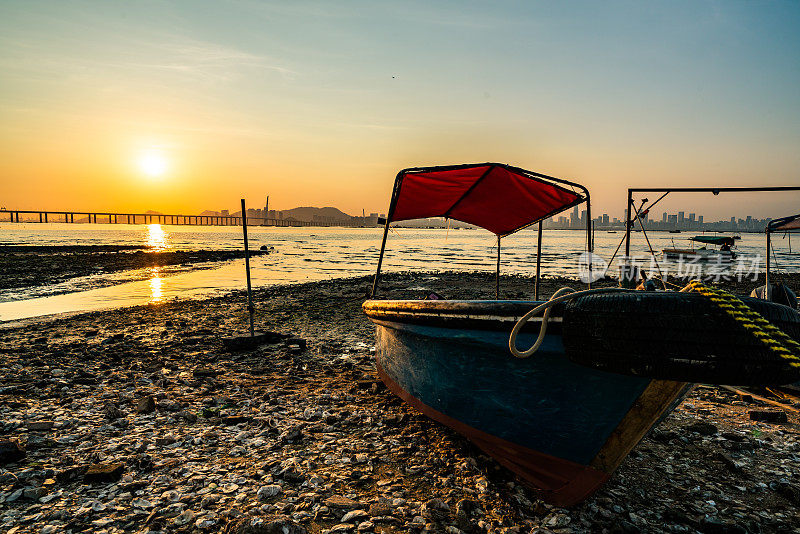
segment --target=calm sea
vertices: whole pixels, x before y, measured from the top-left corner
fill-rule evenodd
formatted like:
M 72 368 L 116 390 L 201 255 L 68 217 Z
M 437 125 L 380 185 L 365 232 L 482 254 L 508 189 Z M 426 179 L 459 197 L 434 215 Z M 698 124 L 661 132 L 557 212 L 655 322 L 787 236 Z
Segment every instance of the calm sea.
M 0 322 L 52 314 L 158 302 L 176 298 L 199 298 L 245 287 L 244 259 L 231 261 L 168 267 L 95 275 L 45 287 L 0 291 Z M 248 227 L 249 243 L 253 250 L 265 245 L 275 247 L 274 253 L 250 259 L 253 285 L 285 284 L 373 274 L 379 254 L 382 232 L 381 228 L 296 228 Z M 213 250 L 242 248 L 241 229 L 236 227 L 196 227 L 161 225 L 49 224 L 24 224 L 0 223 L 0 243 L 38 245 L 89 244 L 142 244 L 154 250 Z M 496 258 L 496 237 L 482 230 L 407 229 L 398 228 L 390 231 L 384 263 L 384 271 L 429 270 L 494 270 Z M 543 232 L 542 273 L 552 275 L 579 276 L 578 261 L 586 243 L 583 231 L 552 230 Z M 534 274 L 536 260 L 536 230 L 521 231 L 502 240 L 501 269 L 504 273 Z M 743 234 L 737 245 L 740 260 L 731 267 L 747 270 L 762 269 L 765 244 L 764 234 Z M 778 267 L 794 272 L 800 270 L 799 242 L 797 235 L 793 243 L 778 234 L 773 239 Z M 625 234 L 598 231 L 595 235 L 595 252 L 608 262 Z M 687 247 L 692 233 L 672 234 L 655 231 L 647 234 L 655 251 L 672 246 Z M 631 253 L 647 257 L 648 247 L 642 233 L 633 233 Z M 675 272 L 679 266 L 662 263 L 662 268 Z

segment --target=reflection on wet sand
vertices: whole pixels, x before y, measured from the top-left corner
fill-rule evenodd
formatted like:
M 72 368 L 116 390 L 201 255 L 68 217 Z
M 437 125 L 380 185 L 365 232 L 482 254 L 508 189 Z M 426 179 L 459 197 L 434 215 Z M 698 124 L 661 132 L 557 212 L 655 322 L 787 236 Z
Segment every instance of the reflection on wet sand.
M 151 277 L 149 282 L 151 294 L 150 303 L 158 303 L 163 301 L 162 279 L 160 276 L 160 267 L 153 267 L 150 269 Z

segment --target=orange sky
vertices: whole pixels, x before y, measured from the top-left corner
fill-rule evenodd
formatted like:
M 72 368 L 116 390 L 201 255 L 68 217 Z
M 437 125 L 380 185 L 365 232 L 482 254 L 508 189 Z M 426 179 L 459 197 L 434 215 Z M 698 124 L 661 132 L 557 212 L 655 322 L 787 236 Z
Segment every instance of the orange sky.
M 141 3 L 18 3 L 0 5 L 0 206 L 15 209 L 146 211 L 197 213 L 206 209 L 235 209 L 242 195 L 255 207 L 269 194 L 272 208 L 334 205 L 349 213 L 385 211 L 393 178 L 399 169 L 410 166 L 497 161 L 585 183 L 593 193 L 595 212 L 621 216 L 627 186 L 800 185 L 800 136 L 798 4 L 734 5 L 694 2 L 643 6 L 637 3 L 491 4 L 486 3 L 377 5 L 371 2 L 327 2 L 209 4 Z M 685 198 L 662 204 L 668 211 L 682 209 L 719 217 L 734 215 L 778 216 L 798 212 L 798 196 L 716 201 Z M 141 164 L 148 153 L 163 158 L 163 173 L 151 177 Z

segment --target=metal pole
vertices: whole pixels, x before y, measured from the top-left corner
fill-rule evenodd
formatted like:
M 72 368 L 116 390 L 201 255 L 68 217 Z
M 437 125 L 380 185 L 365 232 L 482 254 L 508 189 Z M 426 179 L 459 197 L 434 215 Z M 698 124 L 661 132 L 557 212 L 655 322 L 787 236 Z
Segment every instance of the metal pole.
M 591 211 L 589 194 L 586 198 L 587 230 L 587 240 L 588 264 L 588 272 L 589 276 L 588 287 L 590 290 L 592 287 L 592 279 L 593 259 L 592 255 L 593 251 L 593 241 Z
M 380 273 L 387 239 L 390 221 L 389 215 L 387 213 L 387 217 L 384 230 L 379 259 L 371 293 L 370 298 L 374 298 L 376 293 Z
M 626 225 L 625 248 L 625 256 L 628 257 L 630 256 L 630 241 L 631 221 L 632 189 L 628 189 L 628 194 L 626 210 Z
M 245 199 L 241 199 L 242 218 L 242 222 L 244 242 L 246 272 L 248 301 L 248 307 L 250 331 L 251 338 L 255 335 L 254 328 L 254 308 L 252 299 L 251 280 L 250 276 L 249 255 L 247 229 L 247 221 L 246 214 Z
M 770 300 L 771 296 L 769 275 L 770 271 L 770 233 L 769 228 L 767 228 L 766 235 L 766 256 L 765 279 L 765 294 L 766 300 Z
M 500 257 L 501 239 L 499 235 L 497 237 L 497 254 L 496 277 L 496 298 L 498 301 L 500 297 L 499 293 L 500 289 Z
M 541 254 L 542 236 L 542 223 L 541 220 L 538 224 L 537 251 L 536 274 L 534 297 L 534 301 L 539 301 L 540 283 Z

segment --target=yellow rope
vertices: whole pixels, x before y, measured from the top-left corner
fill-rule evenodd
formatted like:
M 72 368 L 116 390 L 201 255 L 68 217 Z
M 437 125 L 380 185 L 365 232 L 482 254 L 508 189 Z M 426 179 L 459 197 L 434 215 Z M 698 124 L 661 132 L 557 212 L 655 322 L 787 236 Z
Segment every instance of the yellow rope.
M 773 352 L 782 358 L 786 359 L 791 366 L 800 368 L 800 344 L 746 305 L 740 299 L 725 291 L 707 286 L 698 280 L 694 280 L 689 283 L 690 289 L 706 297 L 729 315 Z

